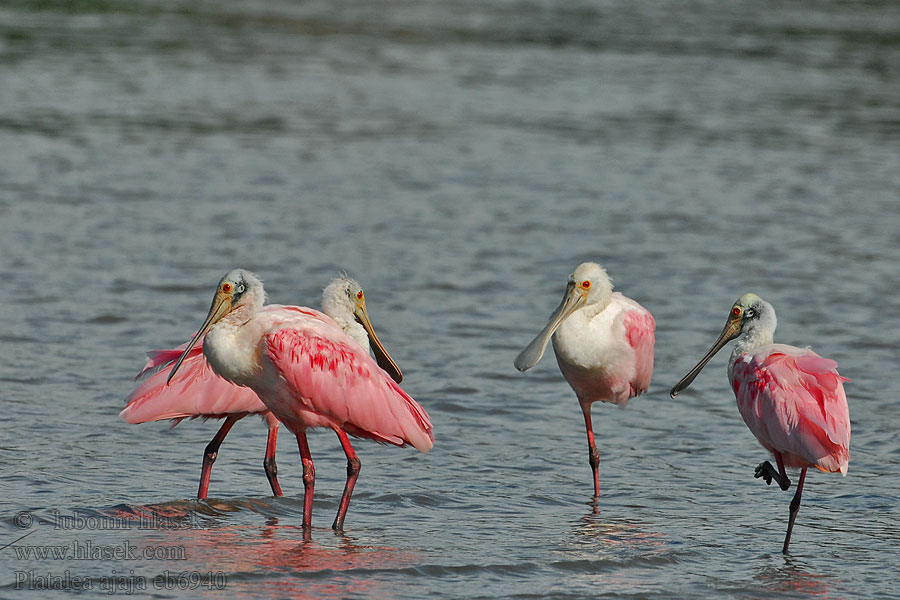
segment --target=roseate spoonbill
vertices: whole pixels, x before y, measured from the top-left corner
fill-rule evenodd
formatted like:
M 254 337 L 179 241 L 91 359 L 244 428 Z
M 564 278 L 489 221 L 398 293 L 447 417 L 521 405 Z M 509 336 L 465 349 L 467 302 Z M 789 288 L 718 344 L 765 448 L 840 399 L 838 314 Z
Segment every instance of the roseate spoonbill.
M 211 469 L 223 440 L 237 421 L 250 414 L 257 414 L 267 423 L 268 431 L 264 468 L 274 495 L 281 496 L 282 492 L 277 479 L 275 452 L 279 422 L 251 389 L 228 382 L 212 372 L 199 347 L 195 347 L 181 365 L 179 373 L 168 386 L 166 381 L 172 366 L 186 348 L 186 344 L 174 350 L 155 350 L 148 353 L 148 361 L 138 378 L 151 371 L 157 371 L 129 395 L 126 408 L 119 415 L 126 422 L 134 423 L 170 419 L 176 424 L 185 418 L 225 418 L 225 422 L 205 449 L 197 498 L 203 499 L 207 497 Z M 398 384 L 402 379 L 402 374 L 379 340 L 368 316 L 364 292 L 356 281 L 346 276 L 338 276 L 324 289 L 322 297 L 323 311 L 361 346 L 370 345 L 378 363 Z M 281 310 L 280 305 L 268 305 L 261 310 Z
M 849 460 L 850 425 L 848 406 L 843 386 L 845 379 L 837 373 L 837 362 L 822 357 L 811 350 L 773 342 L 773 334 L 777 324 L 774 308 L 755 294 L 747 293 L 734 303 L 722 333 L 707 353 L 670 391 L 672 398 L 688 387 L 708 361 L 729 341 L 739 338 L 729 360 L 728 374 L 741 416 L 760 444 L 775 456 L 777 470 L 766 460 L 755 469 L 755 477 L 764 479 L 768 485 L 774 480 L 783 491 L 789 489 L 791 483 L 785 468 L 801 468 L 794 496 L 790 504 L 788 526 L 782 552 L 787 553 L 796 516 L 798 512 L 807 469 L 814 466 L 821 471 L 846 473 Z
M 650 312 L 632 299 L 613 291 L 612 283 L 605 270 L 596 263 L 584 262 L 569 277 L 564 297 L 544 328 L 515 359 L 515 368 L 524 372 L 540 360 L 551 337 L 560 370 L 576 394 L 584 415 L 589 449 L 589 461 L 593 472 L 594 498 L 599 497 L 599 453 L 595 444 L 590 411 L 592 402 L 599 401 L 616 404 L 624 408 L 629 398 L 646 392 L 652 376 L 655 322 Z
M 173 379 L 199 339 L 203 338 L 203 353 L 215 373 L 234 384 L 252 389 L 271 412 L 295 434 L 301 455 L 304 485 L 303 527 L 310 527 L 315 479 L 315 470 L 306 437 L 307 428 L 329 427 L 337 434 L 347 458 L 347 477 L 333 529 L 341 530 L 360 469 L 360 463 L 347 434 L 400 446 L 411 445 L 425 453 L 433 446 L 432 426 L 425 410 L 400 388 L 367 352 L 330 319 L 311 309 L 288 307 L 264 310 L 265 293 L 262 283 L 254 274 L 242 269 L 235 269 L 226 274 L 219 283 L 206 319 L 170 372 L 169 381 Z

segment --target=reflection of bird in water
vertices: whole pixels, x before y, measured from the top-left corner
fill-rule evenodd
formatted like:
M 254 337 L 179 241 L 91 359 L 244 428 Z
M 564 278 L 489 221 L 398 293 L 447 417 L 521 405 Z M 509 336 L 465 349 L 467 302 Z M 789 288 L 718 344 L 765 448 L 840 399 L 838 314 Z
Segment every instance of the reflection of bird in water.
M 626 517 L 620 518 L 610 518 L 608 511 L 603 514 L 598 514 L 593 510 L 572 524 L 573 535 L 560 553 L 560 560 L 553 564 L 559 568 L 567 568 L 574 573 L 583 573 L 594 577 L 598 570 L 604 570 L 612 564 L 620 566 L 635 559 L 668 561 L 673 560 L 681 546 L 672 544 L 672 540 L 654 528 L 652 524 Z
M 603 538 L 606 543 L 631 545 L 644 544 L 649 542 L 653 545 L 662 544 L 663 538 L 661 533 L 647 530 L 649 523 L 626 519 L 611 520 L 607 517 L 601 516 L 595 504 L 590 514 L 584 515 L 575 527 L 576 534 L 580 536 Z
M 722 333 L 706 355 L 671 390 L 672 398 L 688 387 L 707 362 L 729 341 L 740 337 L 729 359 L 728 376 L 737 400 L 738 409 L 748 427 L 762 445 L 775 456 L 777 470 L 767 460 L 757 467 L 755 476 L 763 478 L 768 485 L 774 480 L 783 491 L 792 484 L 785 471 L 786 467 L 801 468 L 794 496 L 790 504 L 788 527 L 782 551 L 787 553 L 808 467 L 815 467 L 823 472 L 839 472 L 846 475 L 849 459 L 850 425 L 848 406 L 843 386 L 845 379 L 838 374 L 836 362 L 822 357 L 811 350 L 772 342 L 776 323 L 774 308 L 755 294 L 747 293 L 735 302 Z
M 234 269 L 220 280 L 205 321 L 169 374 L 171 380 L 196 343 L 204 334 L 203 353 L 215 373 L 233 383 L 251 388 L 279 420 L 296 435 L 303 465 L 304 495 L 303 526 L 311 526 L 315 471 L 306 436 L 307 428 L 326 427 L 336 432 L 347 459 L 347 477 L 333 529 L 341 530 L 360 469 L 360 462 L 349 440 L 349 435 L 400 446 L 411 445 L 423 452 L 430 450 L 433 443 L 432 425 L 425 410 L 399 387 L 368 353 L 348 336 L 329 318 L 316 311 L 296 307 L 264 308 L 265 293 L 261 281 L 249 271 Z
M 176 424 L 185 418 L 224 418 L 225 422 L 205 449 L 198 493 L 199 500 L 207 498 L 211 468 L 217 457 L 219 447 L 236 422 L 248 415 L 257 414 L 268 424 L 268 436 L 263 466 L 274 496 L 281 496 L 282 492 L 277 477 L 275 454 L 278 430 L 280 423 L 251 389 L 236 385 L 214 374 L 199 347 L 192 349 L 180 365 L 178 375 L 167 382 L 173 366 L 186 348 L 186 343 L 177 349 L 152 351 L 148 353 L 149 360 L 138 378 L 151 371 L 157 371 L 129 395 L 126 408 L 119 414 L 121 418 L 131 424 L 170 419 Z M 364 292 L 356 281 L 343 275 L 334 279 L 324 290 L 322 296 L 323 311 L 360 345 L 366 347 L 370 345 L 378 363 L 398 384 L 402 379 L 402 374 L 379 340 L 369 319 Z M 261 310 L 281 310 L 279 305 L 268 305 Z
M 144 506 L 124 506 L 103 511 L 112 518 L 141 518 L 147 523 L 151 515 L 166 515 L 175 523 L 183 523 L 182 527 L 145 529 L 136 526 L 122 530 L 139 553 L 146 547 L 176 547 L 183 549 L 184 559 L 178 562 L 178 572 L 205 574 L 225 573 L 228 597 L 271 597 L 311 599 L 353 597 L 372 598 L 391 597 L 392 591 L 386 582 L 377 578 L 354 576 L 339 578 L 333 574 L 343 571 L 370 572 L 400 570 L 421 564 L 423 558 L 416 553 L 387 546 L 362 545 L 340 532 L 316 541 L 310 540 L 308 528 L 298 541 L 298 527 L 278 524 L 279 518 L 270 516 L 290 506 L 295 500 L 287 498 L 276 501 L 269 498 L 226 501 L 214 499 L 206 503 L 183 501 Z M 222 518 L 223 514 L 233 515 L 248 512 L 269 515 L 269 524 L 233 525 L 234 517 Z M 210 527 L 201 526 L 208 521 L 216 524 Z
M 515 367 L 521 371 L 526 371 L 538 362 L 551 338 L 560 370 L 575 392 L 583 411 L 589 447 L 589 461 L 593 472 L 594 498 L 599 496 L 599 472 L 600 456 L 595 444 L 590 410 L 593 402 L 600 401 L 625 406 L 628 399 L 647 391 L 652 373 L 655 323 L 651 314 L 638 303 L 612 290 L 612 283 L 604 270 L 598 264 L 587 262 L 578 266 L 569 278 L 564 298 L 544 328 L 515 359 Z
M 799 593 L 805 596 L 813 596 L 829 598 L 832 587 L 825 576 L 812 574 L 806 571 L 801 567 L 792 563 L 790 557 L 784 557 L 784 564 L 776 567 L 766 566 L 754 578 L 762 584 L 767 592 L 786 593 Z

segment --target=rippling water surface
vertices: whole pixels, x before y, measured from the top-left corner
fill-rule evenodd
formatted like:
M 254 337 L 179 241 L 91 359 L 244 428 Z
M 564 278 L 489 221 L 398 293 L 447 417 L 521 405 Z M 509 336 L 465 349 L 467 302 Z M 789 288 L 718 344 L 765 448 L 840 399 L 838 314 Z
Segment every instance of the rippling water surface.
M 894 581 L 900 568 L 897 340 L 900 309 L 900 6 L 895 3 L 590 2 L 437 0 L 430 2 L 192 2 L 0 2 L 0 547 L 0 597 L 66 597 L 80 586 L 90 595 L 351 598 L 899 598 Z M 117 418 L 147 349 L 179 344 L 200 325 L 218 277 L 237 265 L 259 272 L 273 302 L 317 305 L 321 288 L 342 269 L 361 280 L 378 333 L 406 373 L 404 387 L 431 412 L 437 441 L 431 454 L 358 442 L 363 469 L 342 535 L 329 530 L 346 473 L 343 452 L 329 431 L 309 435 L 318 475 L 312 532 L 301 531 L 302 483 L 295 443 L 283 432 L 278 457 L 284 498 L 271 498 L 261 465 L 266 429 L 255 418 L 240 422 L 221 448 L 207 501 L 194 501 L 202 451 L 219 425 L 213 422 L 126 424 Z M 810 473 L 789 557 L 780 553 L 790 496 L 753 479 L 753 468 L 766 457 L 738 416 L 719 356 L 676 402 L 666 392 L 712 343 L 734 298 L 751 289 L 775 304 L 780 321 L 777 338 L 833 357 L 848 378 L 853 433 L 848 477 Z M 623 410 L 596 405 L 593 416 L 603 458 L 601 499 L 593 506 L 582 416 L 551 355 L 525 376 L 511 362 L 546 320 L 575 265 L 588 258 L 605 264 L 620 290 L 649 307 L 657 319 L 656 369 L 650 391 Z

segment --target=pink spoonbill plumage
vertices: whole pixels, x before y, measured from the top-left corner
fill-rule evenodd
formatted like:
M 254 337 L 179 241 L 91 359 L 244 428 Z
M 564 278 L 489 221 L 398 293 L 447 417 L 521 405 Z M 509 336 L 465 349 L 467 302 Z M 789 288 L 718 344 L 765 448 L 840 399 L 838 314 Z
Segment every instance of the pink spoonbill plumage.
M 737 339 L 728 364 L 728 376 L 743 420 L 762 446 L 773 454 L 778 469 L 766 460 L 755 469 L 755 477 L 764 479 L 768 485 L 775 481 L 782 490 L 788 490 L 791 483 L 785 468 L 800 468 L 800 474 L 789 510 L 788 527 L 781 552 L 787 554 L 808 468 L 816 467 L 819 471 L 846 474 L 849 460 L 850 425 L 848 406 L 843 384 L 846 379 L 839 375 L 836 362 L 820 356 L 811 349 L 773 343 L 773 336 L 777 323 L 774 307 L 755 294 L 747 293 L 734 303 L 722 333 L 707 353 L 671 390 L 672 397 L 687 388 L 710 359 L 729 341 Z
M 600 457 L 595 443 L 591 415 L 591 404 L 597 401 L 615 404 L 624 407 L 629 399 L 646 391 L 650 383 L 653 367 L 655 321 L 650 312 L 635 301 L 613 290 L 612 282 L 603 268 L 594 262 L 584 262 L 569 277 L 564 297 L 544 328 L 513 361 L 517 369 L 524 372 L 539 362 L 551 338 L 559 369 L 576 394 L 584 416 L 589 448 L 589 462 L 593 472 L 594 498 L 600 497 L 599 472 Z
M 250 388 L 238 386 L 220 377 L 213 372 L 202 353 L 202 347 L 194 347 L 180 365 L 178 374 L 167 382 L 173 366 L 187 348 L 187 343 L 176 349 L 149 351 L 147 364 L 137 378 L 153 373 L 128 396 L 126 408 L 119 415 L 125 422 L 134 423 L 172 419 L 175 425 L 185 418 L 225 418 L 224 423 L 205 449 L 197 498 L 207 498 L 211 470 L 221 444 L 236 422 L 248 415 L 257 414 L 267 423 L 268 435 L 263 466 L 274 496 L 282 496 L 282 490 L 278 481 L 275 454 L 279 422 Z M 379 340 L 369 318 L 364 293 L 358 282 L 346 276 L 338 276 L 322 291 L 322 310 L 362 347 L 370 346 L 379 364 L 398 384 L 402 379 L 402 374 Z M 277 305 L 266 305 L 260 310 L 267 311 L 290 310 L 296 308 Z M 322 318 L 321 313 L 309 312 L 310 317 Z
M 360 471 L 360 462 L 349 440 L 353 436 L 399 446 L 410 445 L 423 452 L 430 450 L 434 439 L 430 420 L 425 410 L 390 377 L 369 354 L 331 319 L 311 309 L 286 307 L 276 310 L 264 310 L 265 292 L 261 281 L 248 270 L 236 269 L 226 274 L 219 282 L 206 320 L 169 373 L 172 381 L 199 339 L 203 338 L 203 354 L 214 372 L 230 382 L 252 389 L 267 407 L 297 438 L 303 468 L 304 496 L 303 527 L 311 527 L 315 471 L 306 436 L 307 429 L 323 427 L 335 430 L 347 458 L 347 477 L 333 529 L 342 530 L 350 499 Z

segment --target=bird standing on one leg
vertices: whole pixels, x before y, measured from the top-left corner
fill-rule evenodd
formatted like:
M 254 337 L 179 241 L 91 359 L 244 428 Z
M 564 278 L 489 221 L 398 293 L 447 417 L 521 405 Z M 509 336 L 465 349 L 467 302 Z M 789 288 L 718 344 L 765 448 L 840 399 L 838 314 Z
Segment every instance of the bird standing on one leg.
M 583 411 L 589 447 L 589 461 L 593 472 L 594 498 L 599 497 L 599 469 L 600 456 L 595 443 L 590 410 L 592 402 L 599 401 L 611 403 L 624 407 L 628 399 L 646 391 L 652 376 L 655 322 L 650 312 L 633 300 L 612 290 L 613 286 L 605 270 L 596 263 L 586 262 L 578 266 L 569 278 L 564 298 L 545 327 L 517 357 L 514 363 L 517 369 L 524 372 L 540 360 L 551 338 L 560 370 L 575 392 Z
M 755 294 L 747 293 L 735 302 L 722 333 L 707 353 L 671 390 L 672 397 L 687 388 L 710 359 L 729 341 L 738 338 L 729 360 L 728 375 L 742 418 L 761 444 L 775 456 L 777 469 L 766 460 L 755 469 L 755 477 L 764 479 L 768 485 L 774 480 L 783 491 L 789 489 L 791 483 L 785 468 L 801 468 L 794 497 L 791 501 L 787 531 L 782 551 L 787 553 L 808 467 L 815 467 L 821 471 L 846 474 L 849 460 L 850 423 L 848 406 L 843 386 L 845 379 L 838 374 L 836 362 L 822 357 L 811 350 L 773 342 L 773 334 L 777 323 L 774 308 Z

